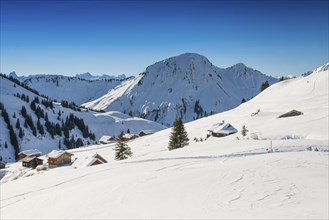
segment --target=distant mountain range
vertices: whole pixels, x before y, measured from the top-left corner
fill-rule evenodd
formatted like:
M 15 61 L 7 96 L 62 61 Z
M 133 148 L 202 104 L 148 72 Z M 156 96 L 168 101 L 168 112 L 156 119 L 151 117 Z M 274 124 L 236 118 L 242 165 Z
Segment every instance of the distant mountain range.
M 14 71 L 8 75 L 22 82 L 32 88 L 49 97 L 58 101 L 65 100 L 73 102 L 78 105 L 82 104 L 89 101 L 96 99 L 105 94 L 110 90 L 119 85 L 123 81 L 131 78 L 125 78 L 125 75 L 121 75 L 116 77 L 112 76 L 105 75 L 101 76 L 94 76 L 89 73 L 79 74 L 78 73 L 75 77 L 71 77 L 59 75 L 47 75 L 43 74 L 24 76 L 17 76 Z

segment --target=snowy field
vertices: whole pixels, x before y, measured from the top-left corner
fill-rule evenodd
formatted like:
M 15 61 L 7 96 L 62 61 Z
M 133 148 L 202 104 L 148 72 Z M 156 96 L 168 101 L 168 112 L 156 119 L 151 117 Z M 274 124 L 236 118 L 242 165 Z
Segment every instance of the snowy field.
M 113 218 L 136 219 L 157 218 L 230 219 L 329 219 L 329 188 L 328 97 L 328 70 L 314 73 L 306 77 L 288 80 L 271 86 L 255 98 L 233 110 L 191 122 L 185 125 L 190 139 L 190 145 L 179 150 L 167 151 L 170 129 L 163 130 L 152 135 L 142 137 L 127 143 L 132 149 L 134 156 L 124 161 L 114 161 L 114 144 L 104 145 L 95 145 L 70 151 L 78 158 L 85 152 L 97 152 L 110 162 L 109 163 L 85 168 L 75 168 L 68 166 L 39 172 L 33 171 L 34 175 L 9 181 L 10 170 L 18 163 L 9 165 L 8 173 L 1 181 L 1 219 L 106 219 Z M 204 141 L 208 128 L 223 120 L 227 121 L 240 131 L 244 124 L 250 132 L 243 138 L 240 132 L 223 138 L 211 137 Z M 303 112 L 300 116 L 281 118 L 277 117 L 293 109 Z M 194 137 L 203 138 L 204 142 L 194 142 Z

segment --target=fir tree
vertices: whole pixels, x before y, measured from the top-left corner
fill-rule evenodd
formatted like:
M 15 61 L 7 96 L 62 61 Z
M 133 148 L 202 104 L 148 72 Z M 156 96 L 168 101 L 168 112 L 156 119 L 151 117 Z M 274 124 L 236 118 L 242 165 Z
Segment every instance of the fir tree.
M 22 139 L 24 135 L 23 129 L 21 127 L 19 130 L 19 136 L 18 134 L 19 138 L 21 138 Z
M 269 85 L 268 81 L 264 81 L 266 82 L 262 83 L 261 88 L 260 92 L 261 90 L 261 92 L 265 90 L 265 89 L 269 87 Z
M 16 128 L 19 129 L 20 129 L 20 122 L 18 118 L 17 119 L 16 124 Z
M 242 136 L 245 137 L 246 136 L 248 131 L 245 125 L 243 125 L 241 132 Z
M 27 116 L 27 112 L 25 106 L 22 106 L 21 113 L 22 116 L 25 117 Z
M 123 134 L 123 132 L 121 132 L 121 134 L 119 136 L 119 140 L 116 145 L 115 150 L 115 160 L 124 160 L 133 155 L 133 154 L 130 147 L 124 142 L 122 138 Z
M 188 135 L 186 131 L 183 123 L 181 119 L 179 118 L 177 118 L 174 123 L 173 125 L 172 132 L 170 138 L 168 149 L 171 150 L 184 147 L 188 145 L 189 143 Z
M 16 118 L 16 115 L 14 111 L 13 118 Z
M 8 146 L 8 145 L 6 141 L 4 146 L 7 150 Z

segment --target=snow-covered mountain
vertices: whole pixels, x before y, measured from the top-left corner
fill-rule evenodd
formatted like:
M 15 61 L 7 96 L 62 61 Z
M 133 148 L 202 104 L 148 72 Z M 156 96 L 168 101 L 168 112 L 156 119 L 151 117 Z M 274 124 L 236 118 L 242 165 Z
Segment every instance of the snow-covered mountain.
M 91 108 L 97 110 L 115 110 L 169 125 L 179 116 L 186 122 L 212 114 L 225 111 L 233 108 L 239 105 L 243 99 L 247 101 L 259 93 L 262 83 L 268 81 L 270 85 L 278 81 L 277 79 L 265 75 L 258 71 L 248 67 L 241 63 L 225 69 L 216 67 L 206 57 L 193 53 L 187 53 L 158 62 L 146 68 L 146 71 L 140 74 L 135 78 L 124 82 L 103 96 L 93 101 L 83 104 L 84 107 Z
M 180 149 L 169 151 L 167 147 L 171 128 L 132 141 L 128 143 L 134 153 L 133 157 L 123 162 L 114 160 L 114 144 L 99 146 L 91 146 L 80 149 L 71 150 L 75 157 L 82 158 L 85 151 L 96 152 L 105 157 L 110 163 L 82 168 L 65 167 L 38 172 L 33 170 L 18 168 L 20 164 L 11 164 L 3 171 L 7 173 L 1 182 L 1 219 L 37 218 L 72 219 L 90 218 L 95 219 L 137 219 L 177 219 L 181 218 L 222 219 L 329 219 L 329 174 L 328 170 L 329 162 L 328 130 L 329 70 L 314 73 L 308 76 L 282 81 L 270 87 L 251 100 L 234 109 L 185 124 L 190 140 L 190 145 Z M 245 124 L 249 132 L 245 138 L 239 132 L 223 138 L 210 137 L 205 140 L 207 130 L 215 124 L 224 120 L 240 131 Z M 304 113 L 298 116 L 279 118 L 279 116 L 292 110 L 296 110 Z M 6 182 L 15 171 L 25 173 L 26 177 Z M 196 142 L 194 138 L 201 140 L 201 136 L 204 140 Z
M 104 74 L 100 76 L 95 76 L 88 72 L 87 73 L 77 74 L 76 75 L 77 78 L 81 79 L 90 80 L 88 81 L 101 80 L 123 80 L 127 78 L 125 74 L 123 74 L 116 76 L 112 76 Z
M 89 73 L 79 74 L 78 73 L 75 77 L 71 77 L 59 75 L 49 75 L 41 74 L 25 76 L 17 76 L 15 72 L 13 72 L 8 75 L 24 83 L 30 87 L 49 97 L 58 101 L 65 100 L 75 103 L 79 105 L 86 102 L 96 99 L 102 96 L 108 92 L 113 88 L 121 84 L 126 79 L 124 74 L 116 77 L 114 76 L 102 75 L 104 76 L 94 76 Z
M 15 160 L 15 154 L 19 151 L 37 148 L 43 153 L 47 153 L 54 149 L 62 148 L 67 149 L 66 139 L 71 141 L 72 136 L 76 142 L 80 138 L 82 142 L 77 145 L 84 145 L 98 141 L 101 136 L 106 135 L 117 136 L 121 131 L 127 132 L 128 128 L 131 133 L 137 134 L 142 130 L 150 130 L 157 131 L 165 128 L 164 126 L 150 121 L 138 118 L 133 118 L 127 115 L 117 112 L 98 113 L 82 109 L 81 112 L 65 107 L 59 103 L 54 103 L 24 88 L 7 78 L 0 76 L 1 94 L 0 100 L 1 104 L 0 127 L 0 147 L 1 159 L 8 162 Z M 16 153 L 12 142 L 13 134 L 10 135 L 10 128 L 10 124 L 18 142 L 18 150 L 16 147 Z M 66 134 L 64 127 L 69 124 L 71 125 Z M 23 106 L 26 110 L 26 114 L 21 113 Z M 84 88 L 80 87 L 81 91 L 75 91 L 84 93 Z M 2 108 L 7 112 L 6 117 Z M 39 101 L 34 102 L 35 98 Z M 40 124 L 38 127 L 38 120 Z M 49 122 L 47 127 L 47 121 Z

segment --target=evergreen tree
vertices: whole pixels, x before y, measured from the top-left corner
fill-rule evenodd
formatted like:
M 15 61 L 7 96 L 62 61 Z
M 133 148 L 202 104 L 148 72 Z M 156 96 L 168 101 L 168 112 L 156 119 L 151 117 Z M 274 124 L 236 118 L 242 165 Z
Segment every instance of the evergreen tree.
M 22 106 L 21 113 L 22 116 L 25 117 L 27 116 L 27 112 L 25 106 Z
M 8 146 L 8 145 L 6 141 L 4 146 L 7 150 Z
M 62 134 L 62 132 L 61 127 L 59 123 L 56 123 L 55 127 L 55 131 L 56 135 L 57 135 L 61 136 Z
M 44 129 L 41 123 L 40 124 L 40 120 L 38 118 L 37 124 L 37 128 L 40 134 L 43 135 L 44 135 L 45 131 L 44 133 Z
M 115 160 L 124 160 L 133 155 L 133 154 L 130 147 L 124 142 L 122 138 L 123 134 L 123 132 L 121 132 L 121 134 L 119 136 L 119 140 L 116 145 L 115 150 Z
M 183 123 L 181 119 L 178 117 L 175 121 L 173 125 L 172 132 L 170 138 L 168 149 L 171 150 L 184 147 L 188 145 L 189 143 L 188 135 L 186 131 Z
M 23 129 L 21 127 L 19 130 L 19 136 L 18 134 L 19 138 L 21 138 L 22 139 L 24 135 Z
M 16 118 L 16 115 L 14 111 L 13 118 Z
M 269 87 L 269 85 L 268 81 L 264 81 L 266 82 L 262 83 L 260 92 L 264 91 L 265 89 Z
M 80 138 L 78 138 L 76 142 L 76 147 L 78 148 L 84 145 L 82 139 Z
M 246 136 L 248 131 L 245 125 L 243 125 L 241 132 L 242 136 L 245 137 Z
M 31 108 L 34 112 L 36 109 L 36 104 L 34 100 L 33 100 L 30 105 Z
M 16 124 L 16 128 L 19 129 L 20 129 L 20 122 L 18 118 L 17 119 Z
M 242 98 L 241 103 L 245 103 L 246 102 L 245 98 Z

